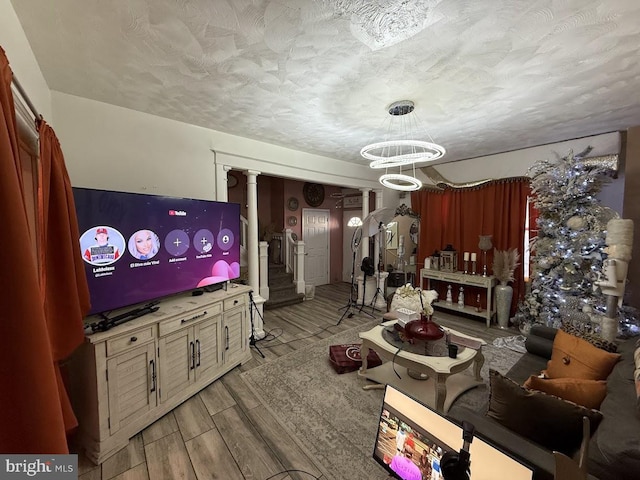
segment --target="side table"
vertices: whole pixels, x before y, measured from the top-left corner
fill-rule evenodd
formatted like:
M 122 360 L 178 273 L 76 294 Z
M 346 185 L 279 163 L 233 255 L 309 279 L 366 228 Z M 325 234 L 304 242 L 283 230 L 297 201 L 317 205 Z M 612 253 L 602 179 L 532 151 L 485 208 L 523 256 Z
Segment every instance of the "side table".
M 486 325 L 489 329 L 492 317 L 495 313 L 495 305 L 493 305 L 493 289 L 497 283 L 496 277 L 488 276 L 466 274 L 462 272 L 448 272 L 423 268 L 420 271 L 420 286 L 422 287 L 423 280 L 427 279 L 427 285 L 426 289 L 431 290 L 431 281 L 438 281 L 461 285 L 478 287 L 486 290 L 486 310 L 477 312 L 474 307 L 467 305 L 462 309 L 458 307 L 457 303 L 449 304 L 442 300 L 437 301 L 433 306 L 454 311 L 462 312 L 466 314 L 482 317 L 486 319 Z

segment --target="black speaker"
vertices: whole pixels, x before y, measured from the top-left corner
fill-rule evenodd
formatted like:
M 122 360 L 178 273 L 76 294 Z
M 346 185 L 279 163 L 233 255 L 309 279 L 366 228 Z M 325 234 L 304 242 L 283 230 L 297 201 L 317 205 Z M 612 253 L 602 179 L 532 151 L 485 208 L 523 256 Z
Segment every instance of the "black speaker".
M 365 275 L 372 276 L 374 275 L 375 271 L 374 261 L 372 257 L 364 257 L 361 264 L 361 270 Z
M 388 276 L 387 281 L 387 285 L 390 287 L 400 287 L 406 284 L 406 276 L 404 272 L 391 272 Z

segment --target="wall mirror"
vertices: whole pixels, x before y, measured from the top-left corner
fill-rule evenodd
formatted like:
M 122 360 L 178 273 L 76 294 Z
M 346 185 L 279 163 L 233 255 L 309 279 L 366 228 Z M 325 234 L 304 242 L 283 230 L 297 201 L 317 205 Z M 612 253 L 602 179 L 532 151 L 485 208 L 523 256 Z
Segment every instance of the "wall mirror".
M 403 204 L 396 209 L 395 216 L 391 222 L 387 225 L 385 260 L 385 269 L 390 272 L 405 272 L 412 275 L 407 275 L 407 281 L 412 282 L 415 277 L 416 269 L 416 255 L 419 238 L 420 220 L 420 216 L 410 208 Z

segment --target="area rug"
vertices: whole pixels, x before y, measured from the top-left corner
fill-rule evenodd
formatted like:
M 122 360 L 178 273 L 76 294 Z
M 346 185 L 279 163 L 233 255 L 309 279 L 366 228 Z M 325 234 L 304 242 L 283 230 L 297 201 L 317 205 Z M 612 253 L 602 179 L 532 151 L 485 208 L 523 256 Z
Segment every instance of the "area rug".
M 372 458 L 373 449 L 382 402 L 383 390 L 362 390 L 367 381 L 357 377 L 357 371 L 338 375 L 332 368 L 328 359 L 329 345 L 358 342 L 358 332 L 367 330 L 378 324 L 376 320 L 322 340 L 244 373 L 240 375 L 266 407 L 314 460 L 327 479 L 375 480 L 387 478 L 387 474 Z M 482 348 L 486 360 L 480 374 L 487 383 L 489 367 L 505 374 L 522 355 L 512 350 L 487 345 Z M 463 406 L 477 410 L 487 403 L 488 397 L 488 385 L 483 385 L 466 392 L 454 402 L 451 410 Z

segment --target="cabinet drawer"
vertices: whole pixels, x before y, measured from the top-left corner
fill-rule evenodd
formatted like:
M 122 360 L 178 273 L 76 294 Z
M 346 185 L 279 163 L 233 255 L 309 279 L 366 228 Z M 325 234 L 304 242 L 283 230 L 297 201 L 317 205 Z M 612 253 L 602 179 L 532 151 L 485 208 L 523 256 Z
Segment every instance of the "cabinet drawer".
M 224 301 L 224 311 L 227 311 L 236 307 L 247 304 L 246 303 L 246 295 L 241 295 L 225 300 Z
M 186 316 L 173 318 L 159 323 L 159 336 L 164 336 L 180 329 L 181 328 L 190 326 L 198 322 L 216 315 L 221 314 L 222 310 L 222 306 L 220 302 L 208 306 L 200 311 L 193 312 Z
M 146 343 L 154 339 L 154 326 L 151 325 L 118 337 L 107 340 L 106 345 L 106 352 L 108 356 L 114 355 Z
M 459 283 L 463 284 L 467 283 L 464 278 L 460 277 L 461 276 L 443 274 L 440 278 L 442 281 L 446 281 L 455 283 Z
M 476 277 L 478 278 L 473 278 L 469 279 L 465 282 L 466 284 L 471 285 L 481 286 L 486 288 L 490 285 L 491 279 L 490 277 Z

